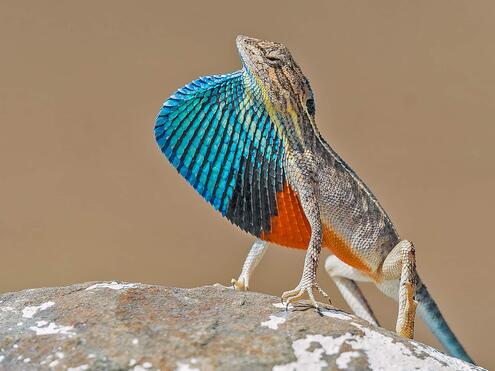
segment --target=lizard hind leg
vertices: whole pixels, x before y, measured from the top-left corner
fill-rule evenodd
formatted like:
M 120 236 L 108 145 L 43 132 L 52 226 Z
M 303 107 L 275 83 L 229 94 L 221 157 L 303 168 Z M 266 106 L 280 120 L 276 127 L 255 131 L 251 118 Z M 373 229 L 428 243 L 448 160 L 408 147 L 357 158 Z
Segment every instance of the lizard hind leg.
M 387 295 L 397 300 L 399 304 L 398 316 L 396 326 L 396 332 L 400 335 L 407 338 L 413 338 L 415 317 L 417 303 L 415 299 L 415 290 L 417 278 L 415 259 L 415 250 L 413 244 L 406 240 L 401 240 L 389 253 L 383 263 L 382 270 L 384 281 L 376 286 Z
M 346 302 L 354 313 L 359 317 L 373 324 L 378 326 L 379 324 L 372 310 L 357 284 L 356 281 L 367 282 L 371 281 L 370 277 L 364 274 L 358 270 L 350 266 L 339 259 L 335 255 L 331 255 L 326 259 L 325 268 L 327 272 L 339 290 Z
M 231 282 L 235 290 L 245 291 L 249 290 L 249 281 L 252 274 L 255 269 L 261 260 L 267 249 L 268 245 L 265 241 L 259 239 L 254 242 L 246 258 L 241 272 L 238 279 L 232 279 Z

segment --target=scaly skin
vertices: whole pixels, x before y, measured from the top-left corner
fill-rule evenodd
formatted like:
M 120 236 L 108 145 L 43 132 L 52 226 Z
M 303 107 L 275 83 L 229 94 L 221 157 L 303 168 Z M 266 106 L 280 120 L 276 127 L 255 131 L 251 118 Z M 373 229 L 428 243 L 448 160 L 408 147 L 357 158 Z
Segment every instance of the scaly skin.
M 174 166 L 202 196 L 234 224 L 259 238 L 249 253 L 239 278 L 231 280 L 235 289 L 248 290 L 250 276 L 266 250 L 266 242 L 307 250 L 301 280 L 295 288 L 282 294 L 282 300 L 288 304 L 308 295 L 314 306 L 319 307 L 313 294 L 315 290 L 328 297 L 315 282 L 321 247 L 329 248 L 335 255 L 328 257 L 325 267 L 344 297 L 356 314 L 373 323 L 378 323 L 355 281 L 372 281 L 382 291 L 400 302 L 396 330 L 402 336 L 413 338 L 416 306 L 415 291 L 420 294 L 420 313 L 426 313 L 427 323 L 451 354 L 472 362 L 450 330 L 416 273 L 414 245 L 406 240 L 401 240 L 388 216 L 369 189 L 324 140 L 317 129 L 315 118 L 315 104 L 310 84 L 286 47 L 279 43 L 238 36 L 236 42 L 243 66 L 243 70 L 227 75 L 201 78 L 181 89 L 166 101 L 157 119 L 154 132 L 160 148 Z
M 281 297 L 289 303 L 301 297 L 304 293 L 308 294 L 314 305 L 318 306 L 313 296 L 313 289 L 317 288 L 316 281 L 316 272 L 321 246 L 329 247 L 336 256 L 348 264 L 364 272 L 375 281 L 381 281 L 382 275 L 381 266 L 388 254 L 400 240 L 390 220 L 368 188 L 329 146 L 320 135 L 316 127 L 313 95 L 309 83 L 285 46 L 275 43 L 240 36 L 236 40 L 243 64 L 263 88 L 267 102 L 273 112 L 273 116 L 284 126 L 287 151 L 285 165 L 289 184 L 297 195 L 311 230 L 302 278 L 296 289 L 284 293 Z

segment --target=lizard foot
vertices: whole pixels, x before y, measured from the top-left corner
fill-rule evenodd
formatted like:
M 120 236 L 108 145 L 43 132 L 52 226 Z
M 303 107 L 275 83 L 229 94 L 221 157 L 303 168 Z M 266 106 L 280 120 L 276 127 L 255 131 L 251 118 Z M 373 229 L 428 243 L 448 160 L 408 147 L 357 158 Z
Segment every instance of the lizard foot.
M 234 290 L 241 291 L 248 291 L 249 289 L 247 281 L 244 276 L 240 276 L 239 279 L 235 280 L 237 279 L 232 278 L 231 283 Z
M 312 304 L 315 308 L 319 309 L 319 305 L 316 300 L 314 296 L 313 289 L 315 289 L 330 302 L 328 294 L 320 288 L 316 282 L 305 283 L 301 281 L 298 286 L 294 289 L 289 291 L 284 292 L 281 297 L 282 303 L 286 303 L 287 305 L 301 299 L 306 292 Z

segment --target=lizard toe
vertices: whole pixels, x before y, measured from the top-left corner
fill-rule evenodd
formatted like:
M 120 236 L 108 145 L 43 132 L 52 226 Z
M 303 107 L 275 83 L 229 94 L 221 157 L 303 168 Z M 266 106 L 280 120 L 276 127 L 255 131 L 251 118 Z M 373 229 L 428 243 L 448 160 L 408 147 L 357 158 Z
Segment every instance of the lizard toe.
M 307 285 L 299 284 L 295 289 L 284 292 L 281 297 L 282 302 L 288 305 L 295 302 L 299 300 L 307 293 L 309 299 L 311 303 L 315 308 L 319 309 L 320 306 L 316 300 L 314 294 L 313 289 L 315 289 L 324 297 L 330 302 L 330 299 L 327 293 L 319 287 L 316 283 L 314 283 Z
M 244 279 L 240 277 L 241 278 L 237 279 L 232 278 L 231 281 L 232 286 L 234 290 L 241 291 L 248 291 L 249 289 L 248 285 L 247 284 Z

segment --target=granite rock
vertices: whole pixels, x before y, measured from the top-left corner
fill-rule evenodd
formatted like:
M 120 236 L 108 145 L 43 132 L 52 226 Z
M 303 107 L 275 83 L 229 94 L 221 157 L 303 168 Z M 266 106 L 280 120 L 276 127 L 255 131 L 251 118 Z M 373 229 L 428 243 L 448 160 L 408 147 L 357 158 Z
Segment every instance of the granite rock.
M 187 289 L 121 282 L 92 282 L 64 287 L 32 289 L 0 295 L 0 370 L 132 370 L 136 371 L 151 370 L 303 370 L 479 370 L 480 368 L 448 356 L 426 345 L 398 337 L 397 335 L 330 306 L 318 311 L 304 303 L 286 309 L 277 297 L 253 292 L 240 292 L 218 285 Z

